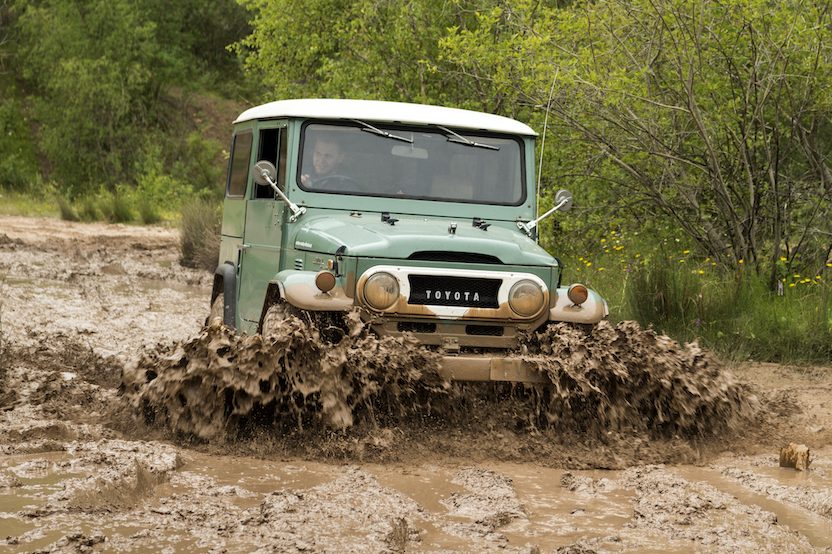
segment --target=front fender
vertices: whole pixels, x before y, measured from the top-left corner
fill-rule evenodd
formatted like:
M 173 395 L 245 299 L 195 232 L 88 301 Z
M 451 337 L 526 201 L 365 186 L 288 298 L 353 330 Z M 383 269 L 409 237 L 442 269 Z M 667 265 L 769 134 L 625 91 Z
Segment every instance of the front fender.
M 560 287 L 553 291 L 556 299 L 554 306 L 549 309 L 549 320 L 575 323 L 596 324 L 608 316 L 609 312 L 607 302 L 596 292 L 590 289 L 587 301 L 580 305 L 574 305 L 569 299 L 567 295 L 568 287 Z
M 348 311 L 353 308 L 353 299 L 346 296 L 343 286 L 338 284 L 328 293 L 321 292 L 314 283 L 317 272 L 307 271 L 285 270 L 278 273 L 274 281 L 281 289 L 283 300 L 298 308 L 313 311 Z

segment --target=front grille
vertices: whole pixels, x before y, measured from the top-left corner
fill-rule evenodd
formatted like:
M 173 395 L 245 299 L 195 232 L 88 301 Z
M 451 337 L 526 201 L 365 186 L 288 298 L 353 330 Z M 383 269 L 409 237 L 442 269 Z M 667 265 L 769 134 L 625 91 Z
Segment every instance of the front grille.
M 397 328 L 399 332 L 426 333 L 435 333 L 437 325 L 435 323 L 415 322 L 398 322 Z
M 502 336 L 504 332 L 504 328 L 501 326 L 473 325 L 466 325 L 466 334 L 470 335 L 481 336 Z
M 410 287 L 410 295 L 408 300 L 409 304 L 471 307 L 480 308 L 499 308 L 497 297 L 501 283 L 500 279 L 471 278 L 465 277 L 422 275 L 408 275 Z

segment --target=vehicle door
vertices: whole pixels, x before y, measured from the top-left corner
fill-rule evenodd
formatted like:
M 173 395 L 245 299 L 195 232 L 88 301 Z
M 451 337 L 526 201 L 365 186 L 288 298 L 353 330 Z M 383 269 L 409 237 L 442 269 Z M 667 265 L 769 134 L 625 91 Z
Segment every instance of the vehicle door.
M 278 271 L 281 253 L 282 228 L 285 217 L 286 205 L 270 186 L 261 186 L 252 181 L 250 191 L 246 201 L 244 239 L 242 247 L 242 263 L 239 284 L 239 295 L 238 306 L 241 319 L 241 327 L 244 332 L 254 332 L 259 321 L 268 283 Z M 267 160 L 274 164 L 277 169 L 276 182 L 286 191 L 287 137 L 286 121 L 271 121 L 261 123 L 258 127 L 255 139 L 255 161 Z

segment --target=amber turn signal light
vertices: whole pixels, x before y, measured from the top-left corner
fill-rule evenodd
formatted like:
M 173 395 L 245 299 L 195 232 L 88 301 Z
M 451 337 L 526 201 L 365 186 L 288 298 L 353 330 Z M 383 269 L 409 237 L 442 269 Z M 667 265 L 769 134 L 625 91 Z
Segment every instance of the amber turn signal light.
M 588 291 L 587 287 L 581 284 L 573 284 L 569 286 L 567 291 L 567 295 L 569 299 L 573 304 L 578 305 L 583 304 L 588 298 Z
M 336 278 L 334 274 L 328 271 L 321 271 L 316 274 L 315 280 L 315 284 L 320 291 L 326 293 L 333 289 L 336 283 Z

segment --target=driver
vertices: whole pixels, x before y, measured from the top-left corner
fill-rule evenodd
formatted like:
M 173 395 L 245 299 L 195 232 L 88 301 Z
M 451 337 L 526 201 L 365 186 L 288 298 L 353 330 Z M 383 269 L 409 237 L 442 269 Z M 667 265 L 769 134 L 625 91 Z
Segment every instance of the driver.
M 311 174 L 306 173 L 301 175 L 301 181 L 304 185 L 311 186 L 315 186 L 321 184 L 325 184 L 325 181 L 331 181 L 339 175 L 339 171 L 344 160 L 344 154 L 338 141 L 334 139 L 326 137 L 319 137 L 316 140 L 312 158 L 312 164 L 314 172 Z

